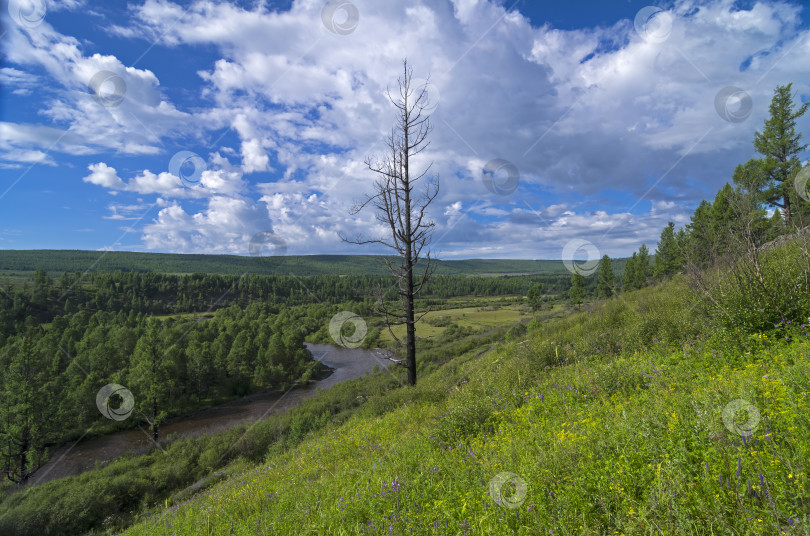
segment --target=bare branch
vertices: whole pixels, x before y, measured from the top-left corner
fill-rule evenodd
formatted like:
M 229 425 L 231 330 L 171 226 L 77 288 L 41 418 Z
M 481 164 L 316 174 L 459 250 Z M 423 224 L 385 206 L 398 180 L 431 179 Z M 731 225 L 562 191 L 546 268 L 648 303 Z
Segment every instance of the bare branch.
M 350 213 L 354 215 L 369 207 L 375 209 L 375 219 L 390 230 L 390 237 L 367 238 L 360 236 L 350 239 L 340 234 L 342 240 L 359 245 L 380 244 L 395 251 L 400 260 L 396 267 L 391 259 L 384 259 L 388 271 L 394 276 L 397 293 L 402 306 L 402 314 L 393 313 L 386 306 L 382 289 L 377 293 L 378 307 L 394 340 L 405 347 L 409 382 L 412 386 L 416 381 L 415 325 L 427 312 L 415 318 L 415 298 L 432 274 L 435 265 L 431 263 L 429 249 L 426 253 L 425 269 L 418 281 L 414 281 L 414 268 L 422 257 L 423 250 L 429 245 L 435 224 L 427 215 L 427 208 L 439 193 L 438 175 L 433 182 L 428 180 L 426 189 L 421 195 L 415 196 L 415 183 L 430 174 L 432 163 L 420 171 L 412 170 L 410 159 L 429 148 L 428 136 L 432 130 L 429 114 L 424 113 L 430 101 L 426 86 L 415 88 L 412 83 L 412 70 L 403 59 L 403 74 L 398 80 L 399 91 L 397 96 L 388 87 L 386 94 L 396 110 L 397 122 L 386 139 L 387 157 L 366 157 L 366 167 L 377 176 L 373 193 L 354 205 Z M 404 343 L 393 333 L 391 319 L 404 319 L 407 337 Z

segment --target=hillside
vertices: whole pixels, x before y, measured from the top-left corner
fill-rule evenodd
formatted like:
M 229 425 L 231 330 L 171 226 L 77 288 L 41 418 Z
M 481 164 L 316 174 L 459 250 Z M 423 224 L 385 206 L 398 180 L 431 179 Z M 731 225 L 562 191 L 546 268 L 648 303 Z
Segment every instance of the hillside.
M 175 273 L 204 273 L 230 275 L 249 273 L 264 275 L 350 275 L 385 274 L 384 257 L 369 255 L 325 255 L 254 257 L 248 256 L 86 251 L 80 250 L 0 250 L 0 271 L 11 272 L 31 272 L 37 269 L 42 269 L 52 274 L 89 270 L 94 271 L 129 271 Z M 436 260 L 436 273 L 444 275 L 476 275 L 561 274 L 567 271 L 561 260 L 470 259 L 466 260 Z M 615 260 L 617 272 L 621 273 L 625 259 Z
M 322 394 L 288 418 L 284 426 L 273 422 L 198 445 L 178 440 L 150 457 L 175 463 L 157 472 L 136 457 L 103 470 L 90 490 L 90 474 L 52 486 L 48 483 L 30 491 L 26 508 L 4 513 L 5 521 L 61 518 L 93 497 L 113 496 L 130 485 L 127 471 L 139 469 L 140 481 L 159 490 L 195 459 L 203 466 L 227 455 L 231 465 L 173 498 L 141 510 L 127 534 L 704 534 L 709 526 L 715 534 L 807 534 L 810 486 L 806 464 L 810 456 L 810 427 L 806 405 L 810 390 L 809 337 L 804 322 L 773 323 L 772 328 L 752 334 L 713 323 L 682 277 L 596 304 L 590 310 L 530 324 L 527 334 L 500 344 L 503 335 L 459 345 L 460 355 L 442 359 L 441 352 L 427 352 L 417 387 L 404 387 L 401 371 L 381 372 Z M 104 534 L 124 529 L 113 521 Z
M 701 534 L 709 525 L 719 534 L 799 534 L 806 526 L 810 437 L 806 406 L 810 382 L 806 327 L 781 326 L 741 341 L 732 332 L 712 331 L 690 304 L 688 290 L 680 280 L 605 302 L 590 311 L 531 328 L 526 340 L 471 350 L 423 378 L 416 388 L 399 388 L 368 400 L 363 411 L 341 426 L 327 425 L 290 451 L 271 449 L 260 466 L 235 466 L 226 481 L 171 508 L 148 511 L 126 534 L 459 534 Z M 750 403 L 748 418 L 734 412 Z M 747 421 L 753 436 L 739 436 Z

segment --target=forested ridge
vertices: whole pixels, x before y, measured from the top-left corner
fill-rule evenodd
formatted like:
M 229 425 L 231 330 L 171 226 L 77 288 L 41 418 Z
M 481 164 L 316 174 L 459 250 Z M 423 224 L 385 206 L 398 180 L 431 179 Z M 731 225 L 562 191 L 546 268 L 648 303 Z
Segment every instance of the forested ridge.
M 0 250 L 0 270 L 26 272 L 42 269 L 52 274 L 64 272 L 87 271 L 126 271 L 176 273 L 182 274 L 199 273 L 237 275 L 249 273 L 263 275 L 377 275 L 387 274 L 384 263 L 386 256 L 364 255 L 298 255 L 256 256 L 123 252 L 72 250 Z M 436 273 L 446 275 L 535 274 L 565 273 L 565 267 L 561 260 L 468 259 L 464 260 L 435 260 Z
M 65 273 L 56 281 L 41 270 L 37 270 L 32 277 L 15 286 L 10 283 L 0 286 L 0 333 L 11 334 L 27 319 L 33 323 L 48 322 L 58 315 L 84 311 L 132 312 L 155 315 L 211 311 L 231 305 L 245 307 L 252 302 L 260 302 L 275 307 L 316 303 L 331 304 L 345 302 L 372 303 L 374 287 L 392 288 L 392 278 L 369 275 L 345 276 L 263 276 L 252 274 L 237 276 L 210 274 L 173 275 L 160 273 L 116 272 Z M 460 296 L 485 296 L 524 295 L 531 284 L 542 282 L 549 288 L 565 289 L 568 278 L 564 275 L 532 276 L 506 276 L 490 278 L 436 275 L 425 285 L 424 298 L 443 299 Z

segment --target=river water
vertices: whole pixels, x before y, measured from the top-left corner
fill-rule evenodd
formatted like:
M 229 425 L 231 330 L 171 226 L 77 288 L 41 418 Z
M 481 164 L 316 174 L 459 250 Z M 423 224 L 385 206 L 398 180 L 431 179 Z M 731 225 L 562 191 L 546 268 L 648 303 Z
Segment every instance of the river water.
M 160 435 L 162 439 L 176 433 L 184 437 L 195 437 L 220 431 L 236 425 L 256 421 L 268 415 L 287 411 L 317 393 L 317 389 L 324 390 L 345 381 L 361 377 L 378 365 L 381 369 L 392 362 L 384 358 L 385 351 L 377 349 L 347 348 L 325 344 L 305 343 L 314 358 L 334 370 L 328 377 L 303 386 L 298 386 L 284 393 L 276 391 L 255 394 L 196 412 L 191 415 L 168 420 L 160 427 Z M 104 464 L 129 451 L 140 453 L 148 451 L 152 447 L 151 432 L 145 423 L 139 427 L 65 445 L 55 450 L 49 461 L 31 477 L 31 484 L 38 484 L 59 478 L 79 474 L 95 467 L 96 462 Z

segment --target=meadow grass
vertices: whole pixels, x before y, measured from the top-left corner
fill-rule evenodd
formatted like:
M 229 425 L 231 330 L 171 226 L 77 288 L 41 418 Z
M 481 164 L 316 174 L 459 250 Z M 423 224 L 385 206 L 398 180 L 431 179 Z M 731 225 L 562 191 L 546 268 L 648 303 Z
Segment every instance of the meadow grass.
M 712 327 L 698 312 L 683 282 L 675 281 L 595 305 L 592 310 L 533 326 L 523 338 L 488 348 L 477 347 L 422 376 L 417 386 L 394 388 L 371 398 L 344 423 L 322 426 L 291 448 L 273 445 L 262 464 L 255 466 L 239 461 L 226 472 L 229 478 L 182 502 L 144 512 L 126 534 L 659 534 L 809 534 L 807 461 L 810 457 L 808 334 L 804 325 L 775 325 L 773 330 L 752 334 Z
M 505 303 L 501 300 L 488 300 L 477 306 L 432 310 L 425 314 L 422 322 L 418 324 L 417 335 L 422 338 L 435 338 L 441 336 L 447 327 L 433 324 L 442 321 L 455 324 L 461 327 L 468 327 L 480 331 L 531 320 L 535 315 L 540 316 L 563 312 L 567 307 L 565 303 L 557 302 L 547 306 L 534 314 L 526 305 L 520 304 L 521 298 L 516 298 Z M 402 341 L 405 334 L 405 325 L 392 326 L 393 333 Z M 381 329 L 380 342 L 393 342 L 390 332 L 386 329 Z

